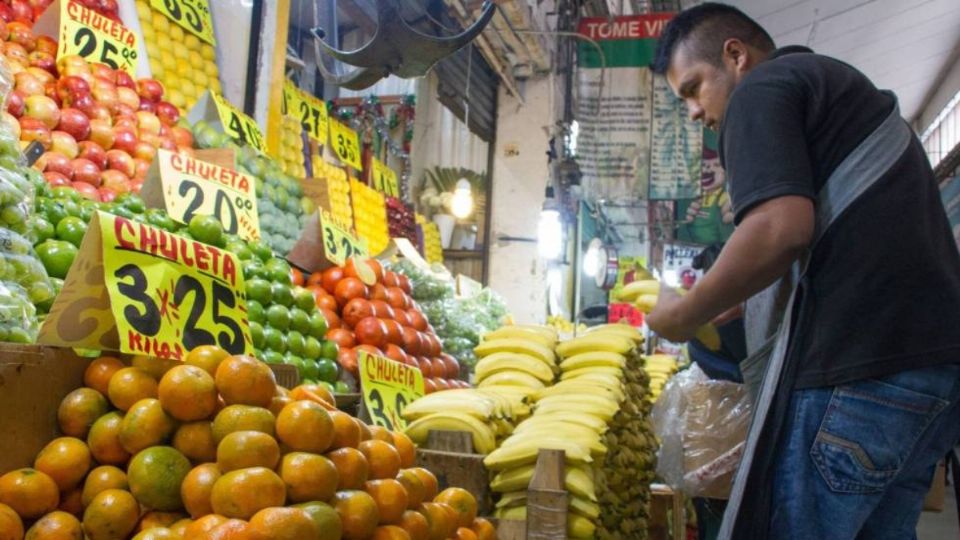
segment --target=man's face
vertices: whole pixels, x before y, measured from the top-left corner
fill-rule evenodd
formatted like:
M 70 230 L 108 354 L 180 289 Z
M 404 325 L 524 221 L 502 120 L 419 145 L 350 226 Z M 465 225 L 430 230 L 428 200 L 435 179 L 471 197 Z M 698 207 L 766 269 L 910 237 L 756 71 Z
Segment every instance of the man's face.
M 683 100 L 687 106 L 691 119 L 702 121 L 707 128 L 717 131 L 721 125 L 730 95 L 739 80 L 739 71 L 735 62 L 731 63 L 725 57 L 722 65 L 717 66 L 703 60 L 694 58 L 686 44 L 681 43 L 675 51 L 666 75 L 668 82 L 675 94 Z

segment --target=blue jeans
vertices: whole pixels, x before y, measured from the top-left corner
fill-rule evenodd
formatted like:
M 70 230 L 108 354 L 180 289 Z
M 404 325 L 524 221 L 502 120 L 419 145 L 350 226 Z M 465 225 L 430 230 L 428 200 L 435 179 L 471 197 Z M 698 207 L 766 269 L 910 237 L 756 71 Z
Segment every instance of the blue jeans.
M 907 371 L 879 379 L 868 379 L 833 387 L 793 391 L 784 435 L 778 447 L 778 460 L 774 473 L 770 539 L 827 540 L 874 540 L 913 539 L 925 495 L 930 487 L 936 462 L 960 441 L 960 364 Z

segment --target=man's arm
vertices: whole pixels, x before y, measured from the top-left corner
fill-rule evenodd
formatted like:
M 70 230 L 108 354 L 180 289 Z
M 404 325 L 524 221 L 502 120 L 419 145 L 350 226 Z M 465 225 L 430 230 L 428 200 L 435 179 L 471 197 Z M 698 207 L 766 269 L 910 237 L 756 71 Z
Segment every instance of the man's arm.
M 685 341 L 693 336 L 697 328 L 762 290 L 787 273 L 790 267 L 803 253 L 812 241 L 815 227 L 814 201 L 802 196 L 783 196 L 760 203 L 746 214 L 724 247 L 715 264 L 687 294 L 681 297 L 667 287 L 662 287 L 656 307 L 646 318 L 648 326 L 659 335 L 671 341 Z

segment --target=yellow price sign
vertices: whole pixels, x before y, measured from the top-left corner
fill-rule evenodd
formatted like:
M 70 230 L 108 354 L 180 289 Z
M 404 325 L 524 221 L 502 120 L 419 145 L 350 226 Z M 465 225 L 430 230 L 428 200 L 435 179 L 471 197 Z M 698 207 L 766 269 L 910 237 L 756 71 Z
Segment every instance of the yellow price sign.
M 246 240 L 260 240 L 259 222 L 254 180 L 245 174 L 191 157 L 160 149 L 156 156 L 159 166 L 161 187 L 165 207 L 172 219 L 187 225 L 195 215 L 212 215 L 220 221 L 225 233 L 238 235 Z
M 217 93 L 210 91 L 216 107 L 218 115 L 226 133 L 233 138 L 244 143 L 262 152 L 266 152 L 265 142 L 258 124 L 251 118 L 242 112 Z
M 207 0 L 150 0 L 150 6 L 161 12 L 179 26 L 203 40 L 211 45 L 216 45 L 211 14 Z
M 326 258 L 331 262 L 339 266 L 343 265 L 348 258 L 355 256 L 368 257 L 368 249 L 365 241 L 358 238 L 341 227 L 326 210 L 320 212 L 320 224 Z
M 121 69 L 135 78 L 138 60 L 136 35 L 122 24 L 107 18 L 72 0 L 60 3 L 60 19 L 58 57 L 78 55 L 92 62 L 102 63 L 113 69 Z
M 374 157 L 373 160 L 373 184 L 376 189 L 389 196 L 394 197 L 399 197 L 400 195 L 396 173 L 384 163 Z
M 362 165 L 359 140 L 357 133 L 346 125 L 338 121 L 334 120 L 329 122 L 330 128 L 330 143 L 335 153 L 341 161 L 359 171 L 362 170 Z
M 322 145 L 326 145 L 328 130 L 328 114 L 326 105 L 320 100 L 296 87 L 291 81 L 287 80 L 284 85 L 282 108 L 282 114 L 298 119 L 308 136 Z
M 404 408 L 411 403 L 424 395 L 423 376 L 419 369 L 378 355 L 373 355 L 363 351 L 358 351 L 358 364 L 360 376 L 360 385 L 365 405 L 374 424 L 392 430 L 406 429 L 407 423 L 402 416 Z

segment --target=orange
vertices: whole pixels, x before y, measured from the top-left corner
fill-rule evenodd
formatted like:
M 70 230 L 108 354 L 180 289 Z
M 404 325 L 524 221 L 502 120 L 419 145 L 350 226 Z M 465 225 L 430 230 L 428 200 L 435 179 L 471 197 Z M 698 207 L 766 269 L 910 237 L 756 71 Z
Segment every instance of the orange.
M 393 443 L 393 438 L 390 431 L 385 428 L 381 426 L 375 425 L 370 425 L 369 429 L 372 439 L 381 441 L 386 442 L 392 445 Z
M 43 516 L 28 529 L 25 536 L 25 540 L 68 540 L 72 539 L 79 540 L 83 540 L 83 533 L 80 521 L 74 516 L 66 512 L 60 511 L 55 511 Z
M 274 506 L 280 506 L 284 504 L 286 496 L 285 486 L 281 478 L 271 470 L 261 467 L 256 467 L 228 472 L 215 481 L 211 494 L 211 504 L 214 511 L 219 514 L 229 517 L 243 519 L 248 519 L 261 509 Z
M 239 355 L 229 357 L 223 360 L 216 369 L 215 380 L 216 388 L 227 404 L 242 404 L 263 407 L 269 407 L 275 392 L 276 382 L 274 374 L 267 364 L 261 362 L 253 357 Z
M 168 528 L 159 527 L 157 528 L 153 528 L 140 531 L 132 540 L 182 540 L 182 536 Z
M 183 424 L 175 431 L 172 441 L 172 445 L 194 463 L 212 462 L 216 460 L 216 453 L 217 445 L 214 439 L 211 421 L 198 421 Z
M 351 489 L 360 489 L 369 477 L 369 465 L 366 458 L 363 453 L 356 449 L 350 448 L 341 448 L 324 455 L 333 462 L 339 475 L 338 490 Z
M 396 478 L 406 490 L 408 497 L 408 509 L 416 509 L 421 503 L 425 501 L 425 494 L 426 490 L 423 483 L 417 473 L 410 469 L 401 469 Z
M 317 525 L 309 513 L 299 508 L 272 507 L 259 510 L 250 520 L 250 525 L 254 538 L 266 540 L 276 538 L 281 538 L 285 540 L 315 540 L 320 532 Z
M 84 508 L 82 501 L 82 490 L 79 486 L 69 491 L 61 493 L 58 508 L 60 510 L 76 516 L 81 516 Z
M 370 426 L 369 426 L 364 422 L 359 419 L 355 419 L 356 422 L 360 430 L 360 441 L 370 440 L 372 438 L 372 434 L 370 430 Z
M 149 398 L 156 398 L 158 394 L 158 382 L 146 372 L 134 367 L 117 370 L 110 380 L 108 387 L 108 396 L 111 403 L 117 408 L 124 411 L 128 410 L 132 405 L 142 399 Z
M 230 355 L 226 351 L 216 346 L 210 345 L 203 345 L 195 348 L 188 353 L 184 359 L 185 364 L 198 367 L 209 373 L 212 377 L 215 376 L 217 368 L 222 361 Z
M 279 414 L 285 406 L 293 402 L 293 398 L 288 394 L 278 394 L 273 397 L 270 405 L 268 408 L 275 416 Z
M 404 512 L 407 508 L 408 502 L 408 496 L 405 489 L 401 483 L 394 479 L 379 479 L 366 482 L 363 489 L 374 498 L 378 508 L 381 524 L 394 524 L 399 523 Z
M 94 422 L 109 411 L 109 405 L 105 397 L 97 391 L 89 388 L 79 388 L 69 393 L 62 401 L 58 409 L 57 416 L 59 427 L 65 435 L 82 438 L 86 436 Z
M 401 517 L 400 525 L 410 536 L 412 540 L 429 540 L 429 524 L 425 516 L 418 512 L 411 510 L 406 510 Z
M 89 540 L 111 540 L 117 538 L 126 538 L 132 533 L 137 524 L 140 513 L 140 507 L 133 495 L 126 491 L 115 489 L 108 489 L 98 494 L 84 511 L 83 520 L 83 528 Z
M 449 506 L 442 503 L 437 503 L 427 502 L 422 504 L 418 511 L 426 517 L 429 527 L 429 540 L 445 540 L 454 534 L 457 527 L 457 524 L 455 512 Z
M 478 535 L 471 529 L 464 527 L 459 527 L 456 531 L 456 540 L 478 540 Z
M 23 468 L 6 473 L 0 477 L 0 502 L 10 507 L 23 519 L 34 519 L 56 509 L 59 503 L 59 492 L 56 484 L 52 478 L 46 474 L 31 468 Z
M 290 395 L 296 399 L 309 399 L 301 396 L 310 395 L 310 400 L 317 401 L 315 398 L 319 398 L 318 403 L 332 406 L 335 410 L 336 404 L 335 397 L 331 391 L 323 385 L 317 384 L 301 384 L 291 390 Z
M 495 527 L 487 520 L 483 518 L 476 518 L 473 523 L 471 529 L 477 534 L 478 540 L 497 540 L 497 535 Z
M 392 525 L 378 526 L 372 535 L 371 540 L 411 540 L 409 533 L 399 526 Z
M 118 436 L 119 442 L 127 452 L 134 454 L 149 447 L 161 444 L 172 434 L 176 427 L 176 421 L 164 411 L 158 399 L 152 398 L 146 398 L 137 402 L 129 408 L 120 425 Z
M 415 458 L 416 448 L 413 442 L 405 433 L 395 431 L 391 433 L 392 439 L 392 443 L 400 456 L 400 464 L 401 468 L 406 468 L 413 467 L 415 463 Z
M 323 502 L 315 501 L 311 502 L 293 505 L 293 507 L 305 510 L 311 517 L 318 527 L 319 533 L 319 537 L 315 540 L 340 540 L 342 535 L 342 527 L 340 517 L 334 508 L 328 504 Z
M 130 453 L 126 451 L 120 442 L 119 435 L 123 417 L 121 413 L 114 411 L 102 416 L 93 424 L 87 437 L 87 444 L 94 459 L 100 464 L 123 465 L 130 459 Z
M 415 467 L 410 469 L 418 476 L 424 487 L 424 501 L 431 501 L 437 494 L 439 490 L 437 479 L 433 473 L 426 469 L 421 467 Z
M 46 474 L 53 479 L 60 491 L 68 491 L 79 485 L 91 467 L 91 455 L 87 446 L 82 440 L 71 437 L 60 437 L 47 444 L 38 454 L 34 462 L 34 468 Z
M 108 393 L 108 387 L 110 379 L 114 373 L 125 367 L 124 363 L 116 358 L 108 356 L 103 356 L 92 361 L 88 366 L 84 373 L 83 380 L 84 385 L 104 395 Z
M 128 466 L 127 474 L 130 491 L 142 505 L 151 509 L 168 512 L 182 509 L 183 505 L 180 494 L 180 485 L 191 469 L 190 461 L 174 448 L 167 446 L 155 446 L 143 450 L 132 458 Z
M 88 474 L 84 482 L 81 497 L 81 502 L 84 507 L 88 506 L 95 496 L 106 489 L 117 489 L 128 490 L 128 484 L 126 474 L 122 469 L 109 465 L 104 465 L 95 468 Z
M 158 387 L 158 395 L 163 408 L 172 416 L 178 420 L 185 421 L 192 421 L 206 419 L 212 415 L 217 405 L 217 392 L 213 377 L 208 373 L 199 367 L 188 365 L 181 365 L 173 368 L 163 375 Z
M 383 441 L 375 439 L 361 442 L 358 449 L 363 453 L 369 463 L 370 477 L 373 479 L 392 479 L 396 477 L 400 468 L 400 456 L 396 449 L 390 444 Z
M 331 449 L 344 448 L 344 447 L 357 448 L 360 442 L 360 428 L 356 420 L 349 415 L 341 411 L 333 411 L 329 413 L 334 425 L 334 436 L 331 445 Z
M 136 355 L 131 361 L 131 366 L 142 370 L 152 376 L 155 380 L 159 380 L 165 373 L 174 367 L 181 364 L 181 362 L 173 359 L 165 359 L 143 355 Z
M 170 526 L 170 530 L 176 535 L 177 540 L 181 540 L 186 538 L 185 533 L 186 528 L 192 524 L 194 520 L 187 518 L 185 518 L 178 521 Z
M 376 528 L 379 521 L 379 515 L 376 503 L 372 497 L 365 492 L 356 490 L 337 491 L 335 498 L 334 506 L 341 519 L 344 540 L 358 540 L 365 539 L 371 536 Z
M 214 483 L 221 477 L 221 472 L 214 463 L 204 463 L 193 468 L 184 479 L 180 487 L 181 497 L 185 508 L 192 518 L 196 518 L 213 513 L 210 498 Z
M 249 523 L 245 521 L 237 519 L 230 519 L 210 530 L 204 538 L 207 540 L 246 540 L 256 538 Z
M 277 417 L 276 428 L 278 438 L 291 449 L 309 452 L 322 453 L 329 448 L 334 436 L 334 426 L 329 414 L 322 406 L 310 401 L 295 401 L 285 407 Z
M 338 486 L 339 474 L 333 462 L 323 456 L 315 454 L 302 452 L 290 452 L 283 457 L 279 472 L 286 486 L 288 499 L 293 502 L 327 501 L 332 498 Z
M 16 512 L 10 507 L 5 504 L 0 504 L 0 540 L 22 540 L 24 532 L 22 520 Z
M 458 527 L 470 527 L 477 516 L 477 500 L 471 493 L 464 489 L 455 487 L 445 489 L 434 498 L 434 502 L 445 503 L 451 506 L 458 513 Z
M 222 515 L 214 514 L 209 514 L 194 521 L 185 527 L 183 536 L 184 540 L 190 539 L 191 540 L 195 539 L 199 540 L 207 538 L 206 534 L 220 525 L 227 522 L 228 518 Z
M 269 435 L 256 431 L 239 431 L 227 434 L 217 447 L 217 464 L 220 470 L 224 473 L 235 470 L 252 467 L 265 467 L 269 469 L 275 468 L 280 458 L 280 449 L 275 439 Z
M 140 531 L 157 528 L 167 528 L 185 517 L 184 513 L 176 512 L 171 512 L 149 511 L 142 515 L 138 524 L 136 530 Z
M 217 414 L 212 425 L 213 439 L 218 443 L 228 434 L 235 431 L 253 430 L 262 432 L 274 437 L 275 431 L 275 417 L 270 411 L 264 408 L 244 405 L 231 405 L 226 407 Z

